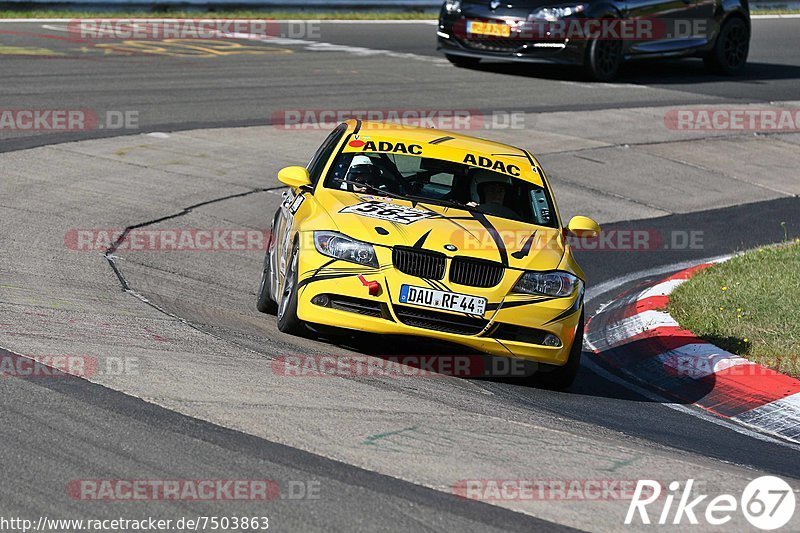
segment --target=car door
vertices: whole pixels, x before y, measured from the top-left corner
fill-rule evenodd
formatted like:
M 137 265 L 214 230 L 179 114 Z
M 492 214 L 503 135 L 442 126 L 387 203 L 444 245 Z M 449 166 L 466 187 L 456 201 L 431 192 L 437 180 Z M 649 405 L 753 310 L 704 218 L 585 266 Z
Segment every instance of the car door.
M 626 0 L 624 17 L 630 25 L 632 35 L 626 48 L 631 55 L 670 55 L 692 47 L 692 41 L 697 40 L 695 19 L 699 16 L 698 5 L 707 0 Z M 647 32 L 649 22 L 652 30 Z

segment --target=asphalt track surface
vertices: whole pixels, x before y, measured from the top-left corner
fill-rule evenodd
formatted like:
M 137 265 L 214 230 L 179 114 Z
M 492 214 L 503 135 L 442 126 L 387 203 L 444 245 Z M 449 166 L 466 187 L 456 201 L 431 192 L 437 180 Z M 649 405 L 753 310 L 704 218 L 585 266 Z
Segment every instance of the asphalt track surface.
M 700 60 L 637 63 L 628 66 L 617 83 L 609 85 L 581 83 L 576 71 L 542 65 L 521 68 L 498 63 L 484 65 L 481 71 L 453 70 L 435 50 L 434 28 L 429 24 L 363 24 L 281 25 L 280 35 L 317 44 L 314 52 L 299 44 L 243 43 L 238 51 L 224 48 L 206 54 L 226 54 L 223 61 L 208 61 L 202 52 L 173 46 L 161 53 L 139 53 L 114 41 L 72 41 L 66 23 L 3 23 L 0 27 L 1 54 L 4 71 L 0 97 L 7 108 L 89 107 L 99 112 L 107 110 L 137 110 L 140 128 L 147 132 L 194 128 L 269 124 L 275 111 L 287 109 L 381 109 L 388 105 L 430 109 L 462 109 L 528 111 L 566 111 L 651 106 L 732 103 L 762 103 L 797 100 L 800 75 L 799 37 L 796 19 L 756 20 L 747 73 L 735 81 L 706 73 Z M 44 134 L 34 141 L 29 133 L 10 135 L 25 138 L 3 144 L 5 150 L 70 139 L 121 133 L 97 131 L 77 134 Z M 364 54 L 364 50 L 384 51 L 388 54 L 412 54 L 388 73 L 369 60 L 379 55 Z M 23 48 L 33 49 L 38 55 L 24 55 Z M 337 54 L 336 46 L 349 47 Z
M 257 51 L 210 58 L 195 58 L 174 54 L 133 54 L 67 41 L 57 23 L 9 23 L 0 25 L 0 67 L 4 73 L 0 94 L 3 108 L 90 108 L 98 111 L 132 109 L 140 113 L 140 131 L 168 131 L 269 124 L 276 110 L 293 109 L 414 107 L 557 112 L 675 105 L 748 104 L 800 100 L 800 33 L 794 20 L 756 20 L 751 65 L 742 80 L 729 80 L 706 75 L 696 60 L 629 66 L 618 83 L 608 86 L 585 84 L 566 71 L 540 67 L 527 69 L 492 64 L 474 72 L 451 68 L 434 53 L 431 25 L 322 25 L 321 42 L 388 52 L 393 69 L 383 69 L 361 49 L 309 50 L 294 44 L 246 43 Z M 50 380 L 0 379 L 3 401 L 0 422 L 5 471 L 0 488 L 3 514 L 81 516 L 87 514 L 87 504 L 64 498 L 64 480 L 83 478 L 267 478 L 279 480 L 316 479 L 324 489 L 321 500 L 273 501 L 267 512 L 282 530 L 510 530 L 557 529 L 557 524 L 485 503 L 464 500 L 438 490 L 281 443 L 191 417 L 95 383 L 57 378 Z M 569 392 L 552 392 L 500 381 L 479 381 L 480 394 L 446 380 L 442 397 L 465 411 L 485 409 L 481 395 L 491 394 L 494 408 L 507 405 L 509 417 L 545 421 L 555 427 L 593 428 L 601 435 L 614 435 L 665 456 L 692 456 L 707 469 L 729 465 L 800 479 L 800 456 L 796 449 L 741 433 L 640 396 L 584 367 Z M 624 277 L 607 294 L 593 294 L 587 312 L 647 277 L 632 274 L 716 256 L 800 235 L 800 199 L 785 194 L 781 197 L 637 220 L 637 226 L 660 232 L 689 229 L 704 232 L 703 249 L 674 251 L 578 253 L 578 258 L 594 285 Z M 274 337 L 274 330 L 236 326 L 223 315 L 203 313 L 204 294 L 186 294 L 185 306 L 166 298 L 161 279 L 148 277 L 148 268 L 167 268 L 172 276 L 184 267 L 179 263 L 122 266 L 132 285 L 161 307 L 234 344 L 265 354 L 292 347 L 325 353 L 326 343 Z M 252 503 L 183 504 L 152 502 L 124 512 L 128 515 L 251 514 Z M 2 133 L 1 152 L 74 140 L 136 133 L 106 130 L 69 133 Z M 242 224 L 257 228 L 276 205 L 280 196 L 265 194 L 239 206 Z M 373 339 L 347 341 L 347 349 L 375 354 Z M 235 310 L 252 307 L 252 301 L 236 301 L 238 294 L 215 304 Z M 92 506 L 93 516 L 116 516 L 115 506 Z M 603 229 L 631 227 L 624 216 Z M 39 56 L 20 55 L 19 48 L 40 48 Z M 140 223 L 157 218 L 146 213 L 125 223 Z M 222 263 L 229 259 L 222 254 L 202 259 Z M 239 275 L 256 282 L 257 269 Z M 18 199 L 5 197 L 0 202 L 5 209 Z M 58 351 L 58 337 L 53 337 L 51 351 Z M 239 190 L 217 191 L 220 198 Z M 118 282 L 110 277 L 102 285 Z

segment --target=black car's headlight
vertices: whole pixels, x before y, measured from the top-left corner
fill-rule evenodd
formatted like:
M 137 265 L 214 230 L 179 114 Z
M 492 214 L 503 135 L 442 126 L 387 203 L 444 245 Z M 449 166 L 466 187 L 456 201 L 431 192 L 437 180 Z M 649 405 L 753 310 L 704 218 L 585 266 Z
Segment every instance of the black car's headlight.
M 370 244 L 359 241 L 337 232 L 327 231 L 314 231 L 314 242 L 316 250 L 320 253 L 327 256 L 363 265 L 377 268 L 379 266 L 375 252 L 374 247 Z
M 530 14 L 528 18 L 530 20 L 545 20 L 552 21 L 561 19 L 580 13 L 584 12 L 588 5 L 589 4 L 572 4 L 568 5 L 564 5 L 544 7 L 538 9 Z
M 551 272 L 526 272 L 519 280 L 512 290 L 514 292 L 538 295 L 544 295 L 558 298 L 571 296 L 577 290 L 581 287 L 582 281 L 574 275 L 567 272 L 559 271 Z

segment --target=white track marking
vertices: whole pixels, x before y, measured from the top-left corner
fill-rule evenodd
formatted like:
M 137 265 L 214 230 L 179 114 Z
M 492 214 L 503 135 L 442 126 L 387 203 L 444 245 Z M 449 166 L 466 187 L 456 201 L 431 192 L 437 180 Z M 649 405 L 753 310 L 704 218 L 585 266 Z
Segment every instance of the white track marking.
M 639 300 L 651 297 L 665 296 L 670 294 L 680 285 L 687 281 L 683 279 L 675 279 L 659 283 L 641 293 L 638 298 Z
M 596 336 L 586 335 L 592 344 L 602 346 L 602 350 L 612 349 L 630 342 L 632 338 L 642 333 L 663 327 L 679 327 L 678 323 L 667 313 L 653 310 L 649 310 L 623 319 L 597 331 Z
M 277 37 L 264 37 L 260 35 L 237 33 L 224 34 L 220 33 L 221 37 L 255 41 L 278 46 L 292 46 L 303 47 L 305 51 L 320 52 L 337 52 L 351 54 L 359 57 L 380 56 L 420 61 L 442 66 L 450 66 L 449 61 L 442 57 L 428 56 L 404 52 L 330 43 L 322 41 Z M 54 31 L 68 33 L 70 29 L 66 26 L 43 24 L 42 28 Z
M 646 85 L 624 83 L 611 83 L 589 82 L 583 82 L 563 80 L 557 80 L 558 83 L 571 86 L 574 86 L 591 89 L 617 89 L 621 88 L 634 89 L 651 89 L 654 88 Z
M 800 19 L 800 14 L 776 14 L 774 15 L 752 15 L 751 18 L 752 19 L 760 20 L 759 19 L 765 20 L 780 19 Z
M 710 263 L 719 262 L 733 257 L 733 254 L 714 256 L 713 258 L 704 260 L 696 260 L 681 262 L 640 271 L 630 274 L 618 277 L 601 283 L 588 289 L 585 298 L 587 302 L 616 288 L 635 280 L 653 276 L 657 276 L 671 272 L 685 269 L 700 263 L 708 262 Z
M 800 392 L 745 412 L 732 418 L 743 424 L 753 427 L 766 428 L 770 431 L 791 439 L 797 440 L 800 436 L 800 414 Z
M 750 361 L 742 357 L 732 354 L 709 343 L 695 343 L 684 345 L 677 349 L 665 351 L 655 356 L 655 360 L 661 362 L 663 366 L 673 369 L 678 375 L 697 380 L 735 366 L 752 365 Z
M 800 403 L 800 394 L 794 395 L 731 418 L 738 422 L 732 422 L 707 413 L 696 407 L 670 402 L 660 395 L 608 371 L 590 359 L 584 357 L 581 364 L 591 371 L 607 380 L 624 387 L 644 397 L 677 411 L 726 428 L 755 439 L 787 447 L 796 451 L 800 451 L 800 445 L 768 436 L 750 428 L 749 421 L 753 419 L 747 415 L 752 412 L 754 416 L 765 415 L 776 408 L 780 409 L 791 404 Z M 615 288 L 635 280 L 685 269 L 700 263 L 720 262 L 734 256 L 730 254 L 706 259 L 677 263 L 640 271 L 606 281 L 587 291 L 586 302 L 591 301 Z M 596 347 L 586 337 L 583 344 L 591 351 L 596 351 Z
M 743 435 L 762 441 L 787 447 L 796 451 L 800 451 L 800 445 L 777 439 L 717 417 L 687 405 L 668 402 L 661 396 L 624 379 L 608 371 L 593 361 L 583 358 L 582 365 L 599 376 L 611 382 L 624 387 L 654 402 L 665 406 L 669 408 L 713 424 L 721 426 Z M 589 349 L 594 348 L 588 345 Z

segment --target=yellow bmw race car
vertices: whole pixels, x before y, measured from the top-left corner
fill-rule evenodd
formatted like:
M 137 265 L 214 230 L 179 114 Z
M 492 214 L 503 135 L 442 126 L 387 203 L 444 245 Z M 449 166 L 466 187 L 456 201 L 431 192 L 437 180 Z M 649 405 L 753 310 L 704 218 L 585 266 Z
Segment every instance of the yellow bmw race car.
M 572 383 L 579 367 L 583 330 L 583 302 L 585 276 L 573 258 L 566 236 L 592 237 L 600 231 L 597 223 L 586 217 L 575 217 L 563 227 L 543 169 L 528 151 L 498 143 L 439 130 L 350 120 L 335 128 L 307 165 L 282 168 L 277 178 L 289 188 L 274 218 L 258 293 L 257 309 L 276 314 L 280 331 L 297 334 L 318 325 L 377 333 L 428 337 L 459 344 L 486 354 L 534 361 L 546 385 L 562 389 Z

